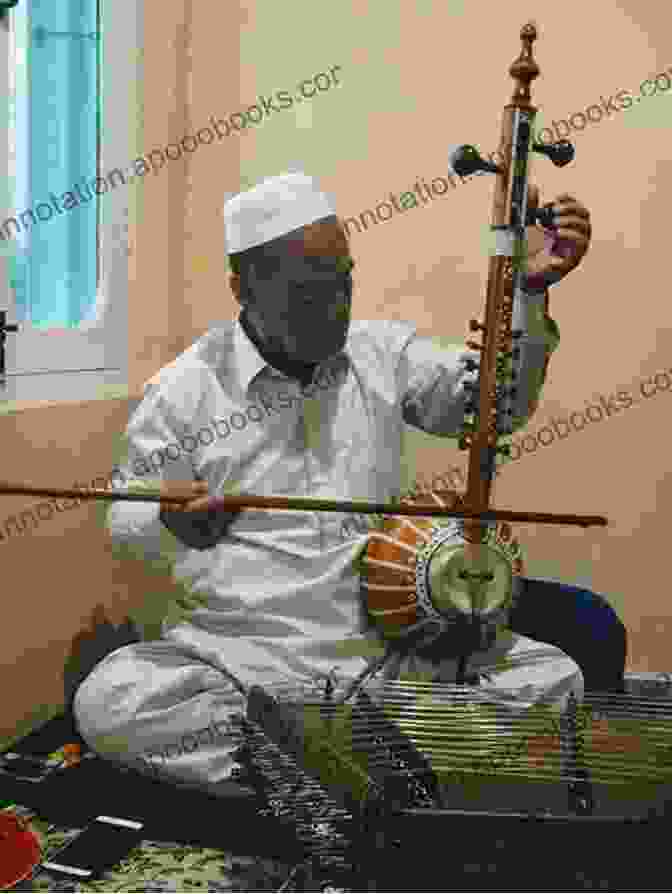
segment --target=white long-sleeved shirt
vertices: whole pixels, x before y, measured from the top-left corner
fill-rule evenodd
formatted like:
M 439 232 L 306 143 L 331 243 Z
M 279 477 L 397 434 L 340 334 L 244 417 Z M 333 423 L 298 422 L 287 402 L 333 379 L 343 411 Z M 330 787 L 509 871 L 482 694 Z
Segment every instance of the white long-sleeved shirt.
M 441 348 L 406 322 L 352 321 L 344 351 L 318 367 L 308 389 L 268 365 L 245 334 L 238 320 L 213 328 L 145 384 L 144 398 L 127 426 L 129 457 L 124 470 L 128 486 L 206 480 L 211 496 L 244 491 L 255 494 L 386 501 L 399 494 L 404 422 L 438 436 L 455 437 L 460 433 L 467 391 L 463 385 L 477 376 L 465 368 L 465 358 L 478 356 L 473 350 Z M 174 540 L 174 576 L 191 590 L 189 602 L 164 624 L 163 635 L 219 667 L 228 669 L 246 684 L 273 685 L 321 678 L 336 667 L 336 678 L 349 679 L 361 672 L 372 648 L 354 563 L 367 543 L 365 533 L 343 538 L 344 513 L 244 510 L 215 547 L 197 551 Z M 528 297 L 527 335 L 514 415 L 515 430 L 525 424 L 536 407 L 550 354 L 559 342 L 558 326 L 543 313 L 543 297 Z M 158 555 L 162 537 L 158 503 L 118 502 L 109 511 L 109 529 L 115 541 L 141 543 L 149 555 Z

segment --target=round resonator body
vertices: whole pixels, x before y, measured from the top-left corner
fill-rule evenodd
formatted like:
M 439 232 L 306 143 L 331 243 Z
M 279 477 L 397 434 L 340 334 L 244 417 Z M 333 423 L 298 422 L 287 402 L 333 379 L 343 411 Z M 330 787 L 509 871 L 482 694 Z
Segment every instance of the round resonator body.
M 378 528 L 370 533 L 366 549 L 361 559 L 361 587 L 368 612 L 379 634 L 386 640 L 402 639 L 410 628 L 429 618 L 439 622 L 443 640 L 454 633 L 456 654 L 460 652 L 467 629 L 480 629 L 478 649 L 488 647 L 500 628 L 508 626 L 511 611 L 518 593 L 523 566 L 519 542 L 511 536 L 509 523 L 488 523 L 484 542 L 476 544 L 469 543 L 464 534 L 464 521 L 416 517 L 387 517 Z M 445 505 L 437 494 L 432 495 L 436 505 Z

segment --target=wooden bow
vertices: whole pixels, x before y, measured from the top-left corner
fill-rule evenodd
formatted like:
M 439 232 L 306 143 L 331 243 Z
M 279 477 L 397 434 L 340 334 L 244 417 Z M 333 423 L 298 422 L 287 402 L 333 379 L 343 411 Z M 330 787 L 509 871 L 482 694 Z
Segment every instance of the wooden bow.
M 437 516 L 451 518 L 479 519 L 484 522 L 499 521 L 577 525 L 583 527 L 608 525 L 607 518 L 600 516 L 518 512 L 506 510 L 463 511 L 452 508 L 442 508 L 435 505 L 428 506 L 408 505 L 401 503 L 376 503 L 368 501 L 347 501 L 316 498 L 273 496 L 262 496 L 242 493 L 235 496 L 213 497 L 213 509 L 220 509 L 227 512 L 236 512 L 247 509 L 269 509 L 316 512 L 331 512 L 402 516 Z M 148 502 L 185 503 L 194 498 L 193 493 L 187 493 L 184 488 L 139 489 L 119 490 L 100 488 L 70 488 L 40 487 L 23 483 L 0 482 L 0 495 L 18 495 L 91 500 Z

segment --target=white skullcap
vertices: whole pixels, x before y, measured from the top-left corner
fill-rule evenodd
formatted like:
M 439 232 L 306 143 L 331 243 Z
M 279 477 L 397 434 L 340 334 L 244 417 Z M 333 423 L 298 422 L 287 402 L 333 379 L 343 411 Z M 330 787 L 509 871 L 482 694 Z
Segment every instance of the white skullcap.
M 227 254 L 237 253 L 272 240 L 318 220 L 335 214 L 335 205 L 332 199 L 320 190 L 315 179 L 299 171 L 293 171 L 273 177 L 267 178 L 250 190 L 235 195 L 224 203 L 225 244 Z

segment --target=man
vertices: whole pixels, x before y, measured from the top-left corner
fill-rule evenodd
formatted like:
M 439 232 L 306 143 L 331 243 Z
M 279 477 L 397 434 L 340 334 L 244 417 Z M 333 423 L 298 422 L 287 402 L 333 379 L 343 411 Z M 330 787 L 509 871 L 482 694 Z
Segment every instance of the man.
M 162 527 L 177 538 L 176 579 L 190 581 L 191 597 L 181 618 L 170 618 L 159 641 L 128 645 L 107 656 L 81 684 L 74 701 L 75 717 L 84 739 L 103 756 L 213 791 L 231 775 L 234 736 L 228 720 L 245 706 L 235 681 L 269 688 L 332 678 L 344 682 L 359 675 L 372 651 L 354 563 L 367 540 L 363 533 L 345 541 L 340 535 L 344 514 L 253 510 L 232 514 L 213 509 L 212 498 L 234 492 L 388 501 L 399 493 L 403 422 L 440 436 L 455 437 L 462 423 L 470 352 L 446 351 L 417 336 L 411 323 L 350 321 L 353 261 L 333 204 L 311 177 L 295 172 L 268 179 L 225 203 L 225 233 L 232 271 L 230 286 L 242 308 L 239 320 L 211 330 L 148 382 L 144 399 L 128 425 L 130 475 L 142 476 L 153 467 L 157 484 L 193 482 L 194 497 L 187 506 L 120 502 L 109 511 L 111 535 L 123 541 L 139 540 L 149 549 L 159 549 Z M 560 336 L 549 317 L 545 282 L 557 281 L 581 262 L 591 236 L 588 211 L 568 195 L 556 202 L 557 234 L 571 247 L 565 259 L 553 255 L 544 241 L 530 249 L 529 277 L 538 293 L 528 296 L 529 335 L 514 416 L 517 429 L 525 424 L 536 406 L 548 358 Z M 483 668 L 509 656 L 509 668 L 490 675 L 488 687 L 529 705 L 546 693 L 564 695 L 583 686 L 579 666 L 558 648 L 507 634 L 476 664 Z M 552 607 L 567 597 L 557 584 L 529 582 L 528 603 L 540 603 L 541 618 L 522 611 L 517 632 L 540 637 L 533 625 L 565 610 Z M 454 675 L 454 656 L 443 656 L 442 680 Z

